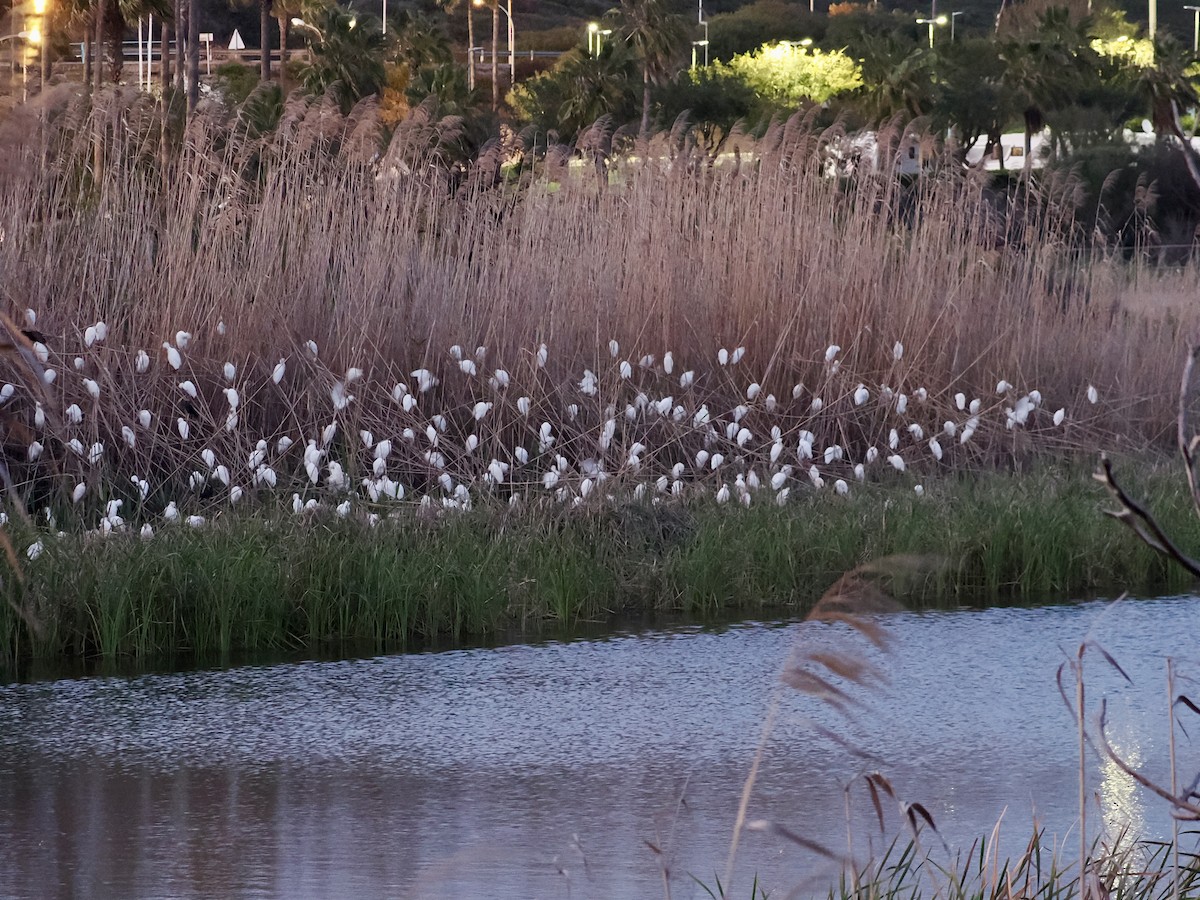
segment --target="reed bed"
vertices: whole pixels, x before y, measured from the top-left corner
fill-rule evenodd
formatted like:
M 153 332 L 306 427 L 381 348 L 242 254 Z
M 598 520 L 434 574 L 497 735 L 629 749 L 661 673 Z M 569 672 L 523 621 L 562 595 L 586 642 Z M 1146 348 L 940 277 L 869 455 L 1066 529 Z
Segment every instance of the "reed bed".
M 1070 219 L 1070 184 L 1027 185 L 1010 197 L 950 167 L 906 186 L 885 175 L 828 178 L 824 147 L 839 137 L 792 120 L 756 138 L 735 134 L 716 158 L 674 133 L 608 158 L 612 135 L 590 133 L 578 167 L 570 149 L 499 137 L 465 160 L 461 124 L 421 108 L 389 135 L 368 102 L 343 117 L 330 100 L 290 97 L 277 130 L 261 137 L 253 124 L 211 107 L 181 123 L 137 93 L 114 89 L 87 100 L 62 87 L 17 112 L 0 133 L 0 264 L 11 316 L 0 394 L 12 494 L 40 526 L 17 549 L 34 558 L 55 535 L 136 531 L 149 538 L 166 524 L 207 525 L 239 509 L 333 514 L 370 527 L 395 515 L 458 513 L 479 504 L 582 506 L 684 497 L 721 505 L 785 505 L 806 494 L 839 496 L 898 479 L 918 496 L 941 474 L 1022 468 L 1040 456 L 1155 446 L 1170 432 L 1175 363 L 1195 322 L 1196 267 L 1161 271 L 1086 250 Z

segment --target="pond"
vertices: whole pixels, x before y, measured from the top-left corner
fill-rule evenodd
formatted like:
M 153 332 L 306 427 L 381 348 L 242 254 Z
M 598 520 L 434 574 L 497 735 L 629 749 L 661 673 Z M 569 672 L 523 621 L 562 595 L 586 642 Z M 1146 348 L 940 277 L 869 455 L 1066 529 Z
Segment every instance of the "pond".
M 1126 669 L 1130 685 L 1096 653 L 1086 656 L 1089 709 L 1107 697 L 1112 742 L 1152 777 L 1167 779 L 1166 656 L 1195 659 L 1200 598 L 898 614 L 879 619 L 891 642 L 882 654 L 838 624 L 744 623 L 715 630 L 689 627 L 588 639 L 326 662 L 316 661 L 122 677 L 90 677 L 0 685 L 0 895 L 7 897 L 342 897 L 637 898 L 662 896 L 665 866 L 674 897 L 701 897 L 725 864 L 742 788 L 761 740 L 766 750 L 748 811 L 845 854 L 848 832 L 859 859 L 904 830 L 890 802 L 882 835 L 861 781 L 850 790 L 849 829 L 844 788 L 858 774 L 879 769 L 902 798 L 925 805 L 950 848 L 967 849 L 1005 817 L 1000 840 L 1006 852 L 1020 852 L 1035 821 L 1072 850 L 1078 817 L 1076 730 L 1054 680 L 1059 663 L 1089 634 Z M 753 875 L 777 893 L 822 894 L 837 870 L 779 836 L 747 831 L 738 853 L 734 896 L 747 897 Z M 779 674 L 796 647 L 857 653 L 887 675 L 887 684 L 849 688 L 855 702 L 843 716 L 821 699 L 782 686 Z M 1169 834 L 1167 810 L 1111 765 L 1090 758 L 1087 780 L 1107 823 L 1145 837 Z M 1180 769 L 1190 776 L 1200 769 L 1200 727 L 1187 729 L 1196 741 L 1179 734 Z

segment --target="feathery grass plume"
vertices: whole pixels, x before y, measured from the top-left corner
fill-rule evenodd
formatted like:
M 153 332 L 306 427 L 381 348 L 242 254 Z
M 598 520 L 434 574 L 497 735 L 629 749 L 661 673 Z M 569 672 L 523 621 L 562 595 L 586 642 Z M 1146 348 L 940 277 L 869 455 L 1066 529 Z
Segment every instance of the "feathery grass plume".
M 853 637 L 864 639 L 882 652 L 888 649 L 887 631 L 878 618 L 904 610 L 903 605 L 886 589 L 943 567 L 946 562 L 934 556 L 902 555 L 872 561 L 842 575 L 816 603 L 803 623 L 825 623 L 844 626 L 849 630 L 832 650 L 809 647 L 802 627 L 781 675 L 781 683 L 815 698 L 848 721 L 853 721 L 862 701 L 855 691 L 870 690 L 886 683 L 886 673 L 864 658 Z M 774 834 L 820 856 L 841 862 L 843 869 L 855 866 L 852 856 L 845 857 L 777 823 L 761 820 L 747 820 L 749 805 L 763 755 L 771 733 L 780 700 L 778 692 L 772 698 L 750 772 L 743 787 L 724 877 L 727 890 L 732 886 L 735 859 L 743 828 Z M 885 794 L 898 802 L 903 816 L 916 841 L 924 824 L 937 833 L 935 822 L 924 805 L 900 801 L 887 778 L 877 772 L 864 775 L 882 831 L 883 817 L 880 795 Z M 813 728 L 859 759 L 877 759 L 873 755 L 833 729 L 812 722 Z

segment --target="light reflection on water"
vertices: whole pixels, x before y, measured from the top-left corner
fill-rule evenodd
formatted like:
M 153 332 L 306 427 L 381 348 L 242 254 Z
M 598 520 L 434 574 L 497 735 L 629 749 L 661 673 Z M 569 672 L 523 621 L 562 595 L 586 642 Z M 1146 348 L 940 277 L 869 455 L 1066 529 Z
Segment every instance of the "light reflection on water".
M 811 648 L 845 638 L 835 627 L 747 625 L 716 632 L 688 629 L 598 640 L 355 660 L 0 686 L 0 897 L 634 897 L 661 896 L 659 860 L 644 842 L 663 848 L 676 898 L 706 896 L 686 875 L 708 880 L 723 867 L 737 802 L 780 671 L 799 633 Z M 1163 659 L 1193 650 L 1199 600 L 1181 598 L 1124 603 L 1100 616 L 1100 605 L 910 614 L 885 619 L 894 647 L 882 664 L 891 681 L 846 722 L 809 698 L 786 690 L 749 811 L 841 850 L 847 841 L 842 786 L 861 771 L 879 766 L 903 797 L 928 806 L 949 845 L 964 848 L 988 833 L 1006 808 L 1003 836 L 1010 853 L 1024 847 L 1035 810 L 1049 837 L 1067 838 L 1077 819 L 1075 730 L 1053 680 L 1058 663 L 1100 617 L 1095 637 L 1133 676 L 1132 687 L 1102 663 L 1088 668 L 1089 698 L 1108 697 L 1113 742 L 1155 778 L 1167 779 Z M 748 832 L 739 855 L 743 895 L 752 872 L 777 889 L 807 883 L 819 892 L 833 872 L 779 839 Z M 1122 773 L 1092 762 L 1089 781 L 1109 819 L 1148 835 L 1166 835 L 1169 822 L 1160 804 L 1142 799 Z M 852 795 L 856 851 L 881 845 L 865 789 Z M 810 727 L 816 721 L 883 760 L 866 764 Z M 1195 772 L 1200 753 L 1181 737 L 1180 768 Z

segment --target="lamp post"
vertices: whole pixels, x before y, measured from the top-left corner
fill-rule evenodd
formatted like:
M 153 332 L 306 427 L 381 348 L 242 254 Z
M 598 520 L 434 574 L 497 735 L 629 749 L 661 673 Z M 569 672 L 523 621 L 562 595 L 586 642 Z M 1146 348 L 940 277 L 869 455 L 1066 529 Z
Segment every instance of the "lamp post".
M 512 11 L 512 0 L 507 0 L 507 8 L 500 5 L 499 0 L 493 0 L 489 4 L 483 0 L 472 0 L 473 5 L 479 7 L 492 6 L 493 10 L 499 10 L 504 11 L 507 17 L 507 25 L 508 49 L 510 73 L 510 86 L 515 85 L 515 29 Z M 493 12 L 493 73 L 497 72 L 495 54 L 496 45 L 495 12 Z M 495 77 L 493 77 L 493 107 L 498 109 L 498 88 Z
M 1194 12 L 1194 26 L 1193 49 L 1194 54 L 1200 51 L 1200 6 L 1184 6 L 1184 10 L 1190 10 Z
M 25 30 L 4 36 L 0 36 L 0 43 L 11 40 L 18 40 L 37 45 L 41 44 L 42 36 L 39 29 L 35 28 L 30 30 Z M 22 67 L 23 83 L 22 96 L 23 102 L 28 99 L 27 82 L 27 58 L 22 52 Z M 10 58 L 15 62 L 15 47 Z
M 930 18 L 918 18 L 916 21 L 918 25 L 928 25 L 928 42 L 931 50 L 934 46 L 934 30 L 935 26 L 945 26 L 949 20 L 947 16 L 942 15 Z
M 965 11 L 955 11 L 950 13 L 950 38 L 952 44 L 955 40 L 955 19 L 959 16 L 963 15 Z

